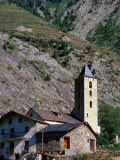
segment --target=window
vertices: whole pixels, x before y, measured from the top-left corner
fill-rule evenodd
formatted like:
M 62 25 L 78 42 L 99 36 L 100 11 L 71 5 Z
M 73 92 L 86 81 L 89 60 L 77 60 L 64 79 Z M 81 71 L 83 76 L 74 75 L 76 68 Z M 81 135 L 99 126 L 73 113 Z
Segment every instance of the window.
M 4 149 L 4 142 L 2 142 L 0 146 L 1 149 Z
M 88 118 L 88 114 L 87 112 L 87 116 Z
M 5 135 L 5 129 L 1 129 L 1 135 Z
M 64 148 L 66 149 L 70 149 L 70 137 L 64 137 Z
M 92 102 L 90 100 L 90 108 L 92 108 Z
M 12 119 L 9 119 L 9 122 L 7 123 L 12 124 Z
M 89 88 L 92 88 L 92 82 L 90 80 L 89 84 Z
M 58 113 L 58 118 L 62 118 L 62 114 L 60 113 Z
M 15 134 L 14 128 L 11 128 L 10 131 L 10 137 L 12 138 L 16 137 L 15 136 L 14 132 Z
M 33 117 L 33 114 L 31 112 L 30 117 Z
M 29 131 L 29 127 L 27 126 L 25 126 L 25 133 Z
M 20 117 L 18 121 L 20 123 L 22 123 L 22 118 Z
M 92 98 L 92 91 L 90 91 L 89 94 Z

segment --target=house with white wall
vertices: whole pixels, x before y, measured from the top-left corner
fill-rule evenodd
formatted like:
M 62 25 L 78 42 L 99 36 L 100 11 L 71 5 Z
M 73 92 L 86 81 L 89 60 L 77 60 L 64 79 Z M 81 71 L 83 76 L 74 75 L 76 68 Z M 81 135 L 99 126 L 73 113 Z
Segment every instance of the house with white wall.
M 3 159 L 10 160 L 17 160 L 24 156 L 27 153 L 35 153 L 37 152 L 36 147 L 37 142 L 36 141 L 36 133 L 40 130 L 47 126 L 47 123 L 44 122 L 37 119 L 31 118 L 24 115 L 16 112 L 15 111 L 11 111 L 1 117 L 0 120 L 0 156 L 0 160 L 5 160 Z

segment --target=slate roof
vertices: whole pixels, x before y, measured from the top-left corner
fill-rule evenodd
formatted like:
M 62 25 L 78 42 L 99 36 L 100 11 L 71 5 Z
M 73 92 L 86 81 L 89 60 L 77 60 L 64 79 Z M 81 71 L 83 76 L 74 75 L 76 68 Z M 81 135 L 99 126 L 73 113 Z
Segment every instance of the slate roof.
M 60 112 L 56 112 L 49 110 L 45 110 L 34 108 L 30 108 L 32 109 L 40 116 L 41 120 L 52 121 L 60 122 L 65 123 L 77 123 L 81 122 L 76 119 L 72 117 L 68 114 Z M 60 119 L 58 116 L 58 114 L 61 114 L 62 115 Z
M 48 133 L 54 132 L 52 133 L 59 132 L 68 132 L 76 128 L 81 125 L 86 125 L 97 138 L 97 135 L 93 130 L 90 125 L 86 122 L 78 122 L 80 123 L 68 124 L 69 123 L 65 124 L 60 124 L 54 125 L 50 125 L 46 127 L 41 130 L 38 131 L 38 133 L 43 133 L 41 132 Z
M 78 77 L 78 78 L 83 76 L 86 77 L 94 78 L 94 77 L 87 65 L 85 65 L 82 70 L 79 76 Z
M 82 123 L 76 123 L 72 124 L 60 124 L 54 125 L 50 125 L 39 131 L 40 132 L 66 132 L 71 130 L 79 126 L 80 125 L 84 124 Z

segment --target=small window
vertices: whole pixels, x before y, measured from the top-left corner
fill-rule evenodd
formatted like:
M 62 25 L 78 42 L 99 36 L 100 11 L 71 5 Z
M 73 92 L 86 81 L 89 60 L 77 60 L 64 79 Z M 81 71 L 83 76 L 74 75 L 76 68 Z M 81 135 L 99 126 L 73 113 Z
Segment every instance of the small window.
M 66 149 L 70 149 L 70 137 L 64 137 L 64 148 Z
M 12 124 L 12 119 L 9 119 L 9 122 L 7 123 Z
M 25 133 L 29 131 L 29 127 L 27 126 L 25 126 Z
M 92 108 L 92 102 L 90 100 L 90 108 Z
M 1 149 L 4 149 L 4 143 L 2 142 L 0 146 Z
M 89 82 L 89 88 L 92 88 L 92 82 Z
M 89 93 L 92 98 L 92 91 L 89 92 Z
M 87 116 L 88 118 L 88 114 L 87 112 Z
M 5 129 L 2 129 L 1 131 L 1 135 L 5 135 Z
M 88 144 L 89 143 L 89 139 L 87 139 Z
M 62 114 L 60 113 L 58 113 L 58 118 L 62 118 Z
M 33 113 L 32 114 L 31 112 L 30 117 L 33 117 Z
M 18 121 L 20 123 L 22 123 L 22 117 L 20 117 Z

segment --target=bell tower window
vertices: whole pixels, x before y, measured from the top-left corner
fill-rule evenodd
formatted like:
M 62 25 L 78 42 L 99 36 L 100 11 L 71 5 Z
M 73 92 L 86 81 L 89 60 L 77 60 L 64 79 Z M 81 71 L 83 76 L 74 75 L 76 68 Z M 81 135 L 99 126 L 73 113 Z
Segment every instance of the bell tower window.
M 89 94 L 92 98 L 92 91 L 90 91 Z
M 92 82 L 90 80 L 89 84 L 89 88 L 92 88 Z
M 90 108 L 92 108 L 92 101 L 90 101 Z

